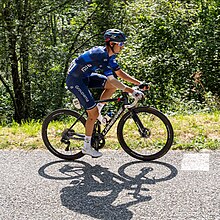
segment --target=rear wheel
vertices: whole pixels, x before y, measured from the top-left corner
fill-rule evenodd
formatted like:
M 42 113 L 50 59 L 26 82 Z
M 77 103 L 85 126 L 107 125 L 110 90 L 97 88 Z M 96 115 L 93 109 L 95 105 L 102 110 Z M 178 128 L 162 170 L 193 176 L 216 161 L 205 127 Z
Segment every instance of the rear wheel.
M 124 115 L 119 122 L 117 130 L 118 139 L 120 144 L 125 151 L 130 155 L 135 158 L 146 161 L 157 159 L 161 157 L 167 153 L 171 146 L 173 142 L 173 129 L 171 124 L 167 117 L 162 113 L 155 109 L 150 107 L 138 107 L 131 110 Z
M 85 128 L 85 122 L 86 122 L 85 118 L 80 116 L 77 112 L 71 110 L 63 109 L 58 109 L 47 116 L 44 121 L 42 127 L 42 136 L 44 143 L 50 152 L 56 156 L 62 159 L 69 160 L 75 160 L 85 155 L 81 151 L 82 145 L 83 147 Z

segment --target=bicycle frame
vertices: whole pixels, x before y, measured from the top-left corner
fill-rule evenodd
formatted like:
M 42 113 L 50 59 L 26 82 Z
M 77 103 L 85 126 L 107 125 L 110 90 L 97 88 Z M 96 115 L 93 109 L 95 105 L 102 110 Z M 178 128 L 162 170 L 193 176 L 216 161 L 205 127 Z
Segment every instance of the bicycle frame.
M 124 106 L 122 106 L 118 111 L 109 122 L 105 127 L 102 132 L 101 134 L 104 136 L 105 136 L 117 120 L 122 114 L 125 110 Z
M 109 102 L 123 102 L 123 105 L 119 108 L 118 112 L 114 114 L 113 118 L 110 120 L 102 131 L 101 134 L 104 136 L 108 133 L 111 128 L 115 123 L 121 115 L 122 115 L 126 108 L 125 109 L 125 105 L 128 105 L 128 93 L 123 92 L 122 94 L 122 98 L 115 98 L 103 100 L 97 100 L 96 103 Z M 68 130 L 71 130 L 78 121 L 86 112 L 86 110 L 84 110 L 84 111 L 74 123 Z M 83 139 L 84 137 L 84 135 L 75 133 L 76 136 Z M 101 122 L 97 122 L 95 123 L 99 123 Z
M 132 113 L 132 117 L 134 120 L 136 124 L 139 129 L 140 134 L 143 136 L 147 135 L 146 134 L 146 130 L 143 125 L 139 118 L 132 110 L 133 109 L 124 107 L 129 105 L 128 100 L 128 93 L 124 92 L 122 94 L 123 96 L 121 100 L 121 98 L 115 99 L 111 99 L 100 101 L 97 102 L 109 102 L 114 101 L 123 102 L 123 104 L 119 110 L 118 111 L 108 123 L 105 127 L 101 133 L 104 137 L 105 136 L 114 124 L 123 113 L 125 110 L 126 109 Z

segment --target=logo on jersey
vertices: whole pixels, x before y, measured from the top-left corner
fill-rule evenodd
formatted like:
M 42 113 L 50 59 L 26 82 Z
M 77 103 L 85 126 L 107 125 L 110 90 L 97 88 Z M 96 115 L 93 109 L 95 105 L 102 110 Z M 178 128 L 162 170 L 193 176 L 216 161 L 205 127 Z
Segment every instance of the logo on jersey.
M 86 64 L 88 65 L 83 66 L 81 69 L 82 72 L 85 72 L 91 67 L 93 66 L 90 64 Z

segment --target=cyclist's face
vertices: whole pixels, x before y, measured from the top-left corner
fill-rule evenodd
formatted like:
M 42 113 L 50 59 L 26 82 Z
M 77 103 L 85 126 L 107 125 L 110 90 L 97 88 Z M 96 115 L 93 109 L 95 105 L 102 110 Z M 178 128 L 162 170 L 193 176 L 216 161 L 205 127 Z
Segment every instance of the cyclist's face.
M 112 46 L 114 46 L 114 51 L 116 54 L 120 53 L 124 46 L 124 43 L 120 42 L 121 43 L 112 43 Z

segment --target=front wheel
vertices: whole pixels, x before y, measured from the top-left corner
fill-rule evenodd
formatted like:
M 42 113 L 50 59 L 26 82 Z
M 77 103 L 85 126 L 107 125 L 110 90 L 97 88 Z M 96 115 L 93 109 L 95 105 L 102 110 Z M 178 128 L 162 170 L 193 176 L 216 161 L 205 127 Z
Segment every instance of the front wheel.
M 119 142 L 122 147 L 129 155 L 133 157 L 144 161 L 148 161 L 157 159 L 161 157 L 166 154 L 169 150 L 173 142 L 173 137 L 174 137 L 172 125 L 168 119 L 164 114 L 157 110 L 151 107 L 137 107 L 124 114 L 119 122 L 117 130 L 117 134 Z
M 84 142 L 85 124 L 86 121 L 84 117 L 80 116 L 77 112 L 71 110 L 65 109 L 60 109 L 55 111 L 54 111 L 46 117 L 43 123 L 42 128 L 42 138 L 46 146 L 51 153 L 58 157 L 62 159 L 69 160 L 75 160 L 85 155 L 81 151 Z

